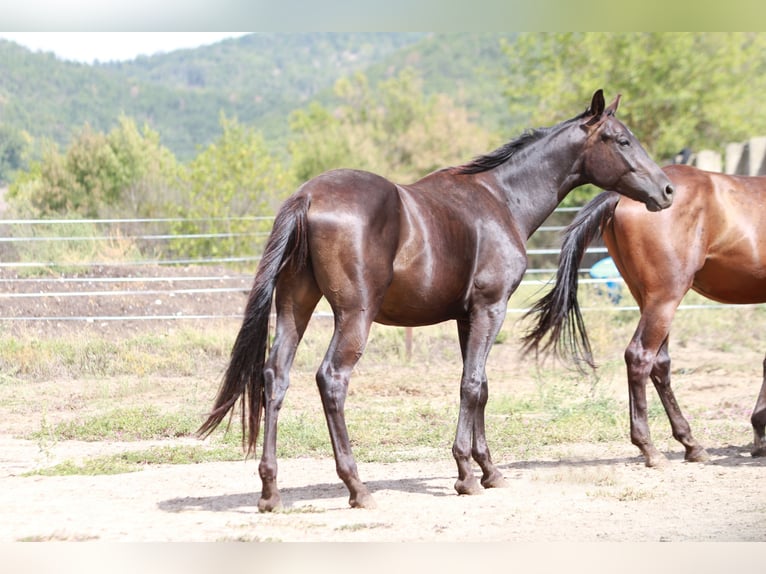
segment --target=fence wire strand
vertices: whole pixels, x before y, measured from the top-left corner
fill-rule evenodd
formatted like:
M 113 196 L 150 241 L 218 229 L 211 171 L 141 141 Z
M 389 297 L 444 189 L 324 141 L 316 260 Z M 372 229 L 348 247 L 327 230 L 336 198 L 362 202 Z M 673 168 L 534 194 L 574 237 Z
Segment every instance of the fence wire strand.
M 211 287 L 177 287 L 177 283 L 236 281 L 252 280 L 252 274 L 228 273 L 194 276 L 178 275 L 136 276 L 70 276 L 60 273 L 62 269 L 85 271 L 98 268 L 115 270 L 145 267 L 216 266 L 220 267 L 249 265 L 254 269 L 261 256 L 257 255 L 180 257 L 150 257 L 118 261 L 98 260 L 63 262 L 44 260 L 0 261 L 0 298 L 9 304 L 22 299 L 43 299 L 130 297 L 165 296 L 242 294 L 244 300 L 250 285 Z M 268 231 L 176 233 L 172 231 L 120 234 L 120 226 L 126 225 L 151 227 L 179 223 L 228 223 L 234 221 L 264 223 L 272 221 L 272 216 L 185 219 L 181 218 L 44 219 L 23 220 L 19 219 L 0 220 L 0 249 L 4 245 L 12 247 L 49 242 L 102 242 L 120 240 L 165 243 L 175 240 L 254 239 L 254 249 L 268 235 Z M 5 316 L 0 310 L 0 321 L 73 321 L 100 322 L 193 319 L 201 320 L 238 318 L 242 315 L 229 313 L 185 314 L 54 316 Z M 44 235 L 45 227 L 83 224 L 106 227 L 106 231 L 96 235 Z M 544 287 L 550 284 L 557 270 L 555 266 L 529 268 L 521 285 Z M 77 288 L 73 290 L 35 290 L 33 286 L 76 286 L 80 284 L 105 285 L 125 285 L 120 288 L 109 289 Z M 580 284 L 622 284 L 622 278 L 593 278 L 588 276 L 589 268 L 581 268 Z M 639 311 L 636 305 L 585 306 L 582 311 Z M 544 247 L 529 247 L 528 256 L 557 257 L 560 251 L 557 246 Z M 564 225 L 546 224 L 538 229 L 538 234 L 547 233 L 552 235 L 551 245 L 557 242 Z M 681 305 L 678 309 L 723 309 L 735 306 L 712 303 L 703 305 Z M 602 246 L 590 246 L 585 253 L 605 257 L 608 250 Z M 43 270 L 59 270 L 59 276 L 47 277 L 29 276 Z M 508 307 L 507 314 L 523 314 L 530 310 L 526 307 Z M 574 214 L 579 208 L 558 208 L 556 214 Z M 171 286 L 166 289 L 158 288 L 163 282 Z M 330 315 L 317 311 L 316 316 Z

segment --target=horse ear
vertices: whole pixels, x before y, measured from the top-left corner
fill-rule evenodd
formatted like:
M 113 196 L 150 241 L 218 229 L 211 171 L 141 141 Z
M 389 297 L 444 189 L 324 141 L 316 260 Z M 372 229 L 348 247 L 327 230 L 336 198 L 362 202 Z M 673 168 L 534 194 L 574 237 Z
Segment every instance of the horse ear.
M 621 94 L 617 94 L 617 95 L 613 102 L 607 107 L 605 111 L 607 115 L 612 116 L 614 116 L 618 107 L 621 96 Z
M 600 116 L 603 112 L 605 107 L 605 101 L 602 89 L 598 89 L 594 94 L 589 108 L 588 113 L 596 117 Z
M 598 123 L 601 118 L 605 108 L 605 102 L 602 89 L 598 89 L 594 94 L 590 106 L 586 111 L 586 115 L 591 115 L 590 119 L 582 126 L 587 128 Z

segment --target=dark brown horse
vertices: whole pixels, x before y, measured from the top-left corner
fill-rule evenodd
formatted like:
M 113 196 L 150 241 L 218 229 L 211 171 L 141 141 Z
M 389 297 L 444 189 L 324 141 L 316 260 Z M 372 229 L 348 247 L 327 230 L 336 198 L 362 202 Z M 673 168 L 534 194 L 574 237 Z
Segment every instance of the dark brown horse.
M 585 183 L 616 190 L 645 203 L 648 209 L 658 210 L 671 205 L 673 189 L 669 180 L 615 115 L 619 97 L 607 108 L 600 89 L 584 114 L 549 128 L 532 131 L 465 165 L 439 170 L 410 185 L 399 185 L 371 173 L 352 170 L 333 170 L 308 181 L 281 206 L 258 268 L 241 327 L 213 409 L 200 431 L 203 436 L 213 431 L 241 397 L 243 429 L 249 452 L 255 449 L 262 409 L 264 413 L 263 450 L 259 470 L 263 485 L 258 509 L 268 512 L 282 504 L 277 486 L 276 437 L 278 416 L 288 385 L 288 375 L 298 344 L 321 296 L 326 297 L 334 314 L 334 333 L 316 378 L 335 456 L 337 473 L 348 488 L 352 507 L 373 507 L 375 502 L 358 475 L 345 422 L 344 405 L 351 372 L 362 354 L 373 321 L 389 325 L 416 326 L 456 320 L 463 361 L 458 422 L 453 451 L 458 466 L 457 493 L 472 494 L 482 491 L 470 465 L 472 456 L 483 471 L 481 483 L 485 488 L 503 485 L 503 476 L 492 462 L 485 438 L 484 409 L 489 395 L 484 363 L 505 317 L 508 299 L 521 281 L 526 265 L 525 242 L 570 190 Z M 266 354 L 270 309 L 275 291 L 276 329 L 268 360 Z
M 565 234 L 556 281 L 553 289 L 534 306 L 529 315 L 536 315 L 536 324 L 524 337 L 528 350 L 553 349 L 559 354 L 571 353 L 593 365 L 587 335 L 577 302 L 578 267 L 587 245 L 600 233 L 625 282 L 639 305 L 641 316 L 636 330 L 625 352 L 630 404 L 631 440 L 643 453 L 647 466 L 663 465 L 667 460 L 652 443 L 647 420 L 646 384 L 651 378 L 670 421 L 674 438 L 684 445 L 686 461 L 707 461 L 709 456 L 694 438 L 671 389 L 668 341 L 672 319 L 678 306 L 690 288 L 711 299 L 728 304 L 766 303 L 766 177 L 744 177 L 702 171 L 688 166 L 672 165 L 664 168 L 677 193 L 671 208 L 648 217 L 641 205 L 611 192 L 603 192 L 582 208 Z M 766 456 L 766 365 L 764 361 L 764 380 L 751 418 L 754 434 L 753 456 Z

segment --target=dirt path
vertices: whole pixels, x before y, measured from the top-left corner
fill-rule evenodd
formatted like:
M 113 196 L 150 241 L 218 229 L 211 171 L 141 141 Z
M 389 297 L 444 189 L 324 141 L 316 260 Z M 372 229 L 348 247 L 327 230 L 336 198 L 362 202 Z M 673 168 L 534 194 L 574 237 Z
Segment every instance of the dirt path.
M 17 475 L 41 456 L 35 444 L 2 436 L 0 470 L 0 541 L 31 540 L 171 541 L 577 541 L 766 541 L 766 492 L 763 488 L 766 460 L 751 458 L 743 448 L 730 447 L 710 450 L 714 460 L 706 465 L 688 464 L 676 457 L 664 470 L 646 469 L 629 445 L 600 446 L 576 445 L 567 458 L 551 457 L 500 463 L 510 486 L 472 497 L 457 496 L 452 488 L 456 471 L 447 451 L 443 461 L 424 463 L 360 464 L 360 472 L 377 499 L 377 510 L 349 509 L 345 487 L 337 480 L 332 459 L 297 459 L 280 461 L 280 484 L 286 509 L 280 513 L 259 514 L 256 507 L 260 484 L 255 474 L 258 465 L 251 461 L 151 467 L 136 473 L 101 476 L 22 477 Z M 60 443 L 54 456 L 64 457 L 146 447 L 146 443 L 106 444 Z

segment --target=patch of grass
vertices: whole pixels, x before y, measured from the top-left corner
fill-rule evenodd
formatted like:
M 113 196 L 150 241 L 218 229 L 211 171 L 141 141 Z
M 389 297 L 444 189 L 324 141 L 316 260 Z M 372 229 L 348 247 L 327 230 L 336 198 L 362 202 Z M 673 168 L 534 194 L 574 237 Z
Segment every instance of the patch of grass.
M 596 467 L 575 467 L 563 466 L 550 474 L 543 475 L 541 479 L 548 482 L 559 483 L 584 484 L 591 484 L 604 487 L 617 485 L 614 469 L 610 468 Z
M 224 445 L 220 445 L 212 448 L 203 446 L 160 446 L 142 450 L 130 451 L 108 456 L 90 458 L 80 463 L 68 460 L 54 466 L 43 468 L 28 472 L 24 476 L 40 475 L 44 476 L 101 475 L 120 474 L 139 471 L 149 465 L 174 464 L 196 464 L 209 462 L 242 460 L 243 456 L 241 450 Z
M 158 375 L 187 376 L 199 374 L 200 365 L 221 372 L 230 351 L 233 333 L 224 333 L 218 330 L 199 330 L 185 328 L 171 334 L 146 333 L 123 338 L 107 339 L 97 333 L 79 333 L 75 336 L 55 338 L 30 335 L 0 335 L 0 377 L 36 380 L 58 377 L 82 378 L 86 377 L 139 376 Z
M 70 534 L 63 532 L 56 531 L 54 533 L 46 535 L 34 535 L 22 537 L 17 539 L 17 542 L 51 542 L 74 541 L 80 541 L 78 542 L 98 540 L 98 536 L 78 534 Z
M 349 531 L 353 532 L 358 531 L 379 528 L 389 528 L 392 526 L 389 524 L 377 522 L 375 523 L 355 523 L 342 525 L 335 528 L 334 530 L 339 531 Z
M 439 458 L 449 451 L 454 440 L 457 410 L 447 407 L 438 407 L 416 401 L 409 406 L 397 408 L 393 410 L 367 409 L 349 413 L 348 418 L 349 433 L 356 458 L 364 462 L 397 462 L 407 460 L 418 460 Z
M 546 445 L 584 442 L 606 442 L 623 439 L 628 423 L 626 410 L 619 402 L 598 392 L 581 393 L 564 383 L 539 385 L 537 393 L 519 398 L 504 395 L 489 403 L 487 411 L 487 427 L 488 439 L 499 456 L 511 455 L 527 457 Z
M 38 276 L 48 274 L 52 271 L 63 272 L 78 272 L 81 268 L 79 264 L 84 262 L 101 261 L 120 261 L 141 259 L 142 255 L 134 240 L 122 236 L 119 232 L 113 233 L 107 241 L 97 239 L 105 234 L 96 222 L 56 222 L 42 224 L 16 224 L 11 227 L 11 235 L 23 237 L 54 238 L 71 237 L 67 240 L 45 241 L 24 241 L 13 244 L 21 262 L 48 263 L 48 265 L 21 267 L 21 274 L 28 276 Z
M 623 502 L 629 502 L 652 499 L 656 496 L 654 493 L 648 490 L 638 489 L 631 487 L 625 487 L 619 490 L 606 488 L 587 493 L 589 496 L 597 498 L 611 498 Z
M 217 540 L 219 542 L 248 542 L 246 543 L 256 542 L 267 543 L 282 542 L 282 539 L 278 538 L 268 537 L 262 538 L 256 535 L 251 535 L 253 536 L 243 534 L 243 535 L 231 537 L 224 537 Z
M 312 505 L 302 505 L 304 506 L 290 507 L 284 507 L 280 508 L 277 512 L 283 514 L 318 514 L 326 512 L 326 510 L 316 507 Z
M 117 409 L 96 415 L 52 425 L 43 422 L 41 429 L 27 437 L 33 439 L 95 441 L 109 440 L 132 441 L 182 437 L 193 435 L 200 423 L 199 418 L 187 412 L 163 413 L 153 406 Z

